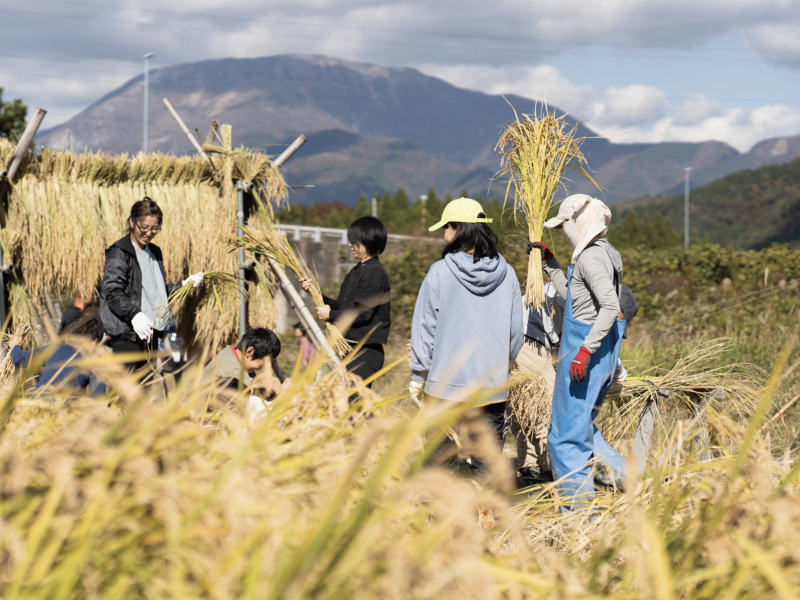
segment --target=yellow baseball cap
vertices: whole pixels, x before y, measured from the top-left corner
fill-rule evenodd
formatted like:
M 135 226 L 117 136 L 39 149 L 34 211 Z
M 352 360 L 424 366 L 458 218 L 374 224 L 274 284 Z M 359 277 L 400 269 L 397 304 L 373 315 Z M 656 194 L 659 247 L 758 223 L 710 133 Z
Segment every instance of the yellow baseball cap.
M 440 229 L 449 222 L 478 223 L 492 223 L 492 218 L 480 217 L 478 215 L 484 213 L 483 207 L 476 201 L 472 199 L 462 197 L 449 202 L 444 209 L 441 220 L 430 228 L 429 231 L 434 231 Z

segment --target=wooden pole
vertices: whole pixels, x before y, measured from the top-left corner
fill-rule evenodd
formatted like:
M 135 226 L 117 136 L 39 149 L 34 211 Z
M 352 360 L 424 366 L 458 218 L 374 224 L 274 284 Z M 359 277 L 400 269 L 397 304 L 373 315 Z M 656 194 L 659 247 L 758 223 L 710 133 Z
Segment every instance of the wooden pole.
M 37 107 L 36 111 L 27 126 L 16 148 L 11 161 L 8 166 L 8 171 L 7 176 L 8 180 L 13 181 L 20 166 L 23 158 L 34 138 L 47 112 L 44 108 Z
M 164 98 L 163 101 L 166 106 L 189 140 L 192 145 L 199 154 L 207 158 L 208 157 L 183 121 L 169 102 L 167 98 Z
M 301 134 L 289 147 L 274 160 L 272 164 L 275 168 L 279 168 L 300 149 L 307 140 L 304 135 Z
M 328 342 L 327 337 L 321 330 L 305 304 L 283 270 L 277 262 L 270 258 L 268 258 L 269 263 L 278 278 L 282 288 L 289 298 L 296 306 L 306 329 L 311 335 L 312 339 L 319 350 L 324 350 L 328 355 L 331 361 L 335 365 L 340 364 L 339 357 Z

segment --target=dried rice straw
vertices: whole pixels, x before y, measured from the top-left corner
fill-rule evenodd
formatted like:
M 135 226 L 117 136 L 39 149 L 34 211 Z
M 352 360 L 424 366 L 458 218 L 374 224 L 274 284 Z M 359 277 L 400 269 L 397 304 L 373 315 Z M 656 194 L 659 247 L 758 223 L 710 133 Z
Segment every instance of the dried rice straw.
M 546 103 L 536 102 L 533 115 L 523 115 L 522 122 L 515 111 L 515 121 L 509 121 L 495 148 L 502 153 L 502 170 L 495 178 L 510 174 L 505 197 L 506 202 L 514 186 L 514 210 L 523 212 L 528 228 L 528 237 L 531 242 L 541 241 L 543 229 L 564 169 L 569 168 L 597 185 L 584 166 L 587 161 L 579 149 L 585 138 L 575 138 L 580 122 L 570 126 L 565 114 L 559 117 L 548 111 Z M 525 304 L 538 308 L 544 305 L 544 297 L 542 273 L 542 257 L 540 252 L 531 252 L 529 260 Z

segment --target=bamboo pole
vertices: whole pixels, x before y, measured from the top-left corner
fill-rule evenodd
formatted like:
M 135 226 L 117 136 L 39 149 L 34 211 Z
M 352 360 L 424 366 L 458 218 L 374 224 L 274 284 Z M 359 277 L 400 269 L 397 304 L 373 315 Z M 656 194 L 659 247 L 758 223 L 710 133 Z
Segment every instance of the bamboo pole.
M 29 122 L 16 148 L 11 161 L 8 167 L 7 177 L 9 181 L 13 181 L 23 158 L 34 138 L 47 112 L 44 108 L 38 107 L 32 118 Z
M 307 140 L 305 136 L 302 134 L 283 151 L 272 163 L 275 168 L 279 168 L 300 149 Z
M 170 103 L 166 97 L 162 100 L 189 140 L 192 145 L 201 156 L 208 158 L 207 154 L 202 149 L 188 128 L 180 117 Z
M 335 365 L 340 364 L 339 357 L 329 343 L 326 336 L 321 330 L 305 304 L 281 267 L 275 260 L 268 258 L 269 263 L 278 278 L 282 288 L 289 298 L 296 306 L 306 329 L 311 335 L 312 339 L 319 350 L 324 350 L 328 355 L 331 361 Z

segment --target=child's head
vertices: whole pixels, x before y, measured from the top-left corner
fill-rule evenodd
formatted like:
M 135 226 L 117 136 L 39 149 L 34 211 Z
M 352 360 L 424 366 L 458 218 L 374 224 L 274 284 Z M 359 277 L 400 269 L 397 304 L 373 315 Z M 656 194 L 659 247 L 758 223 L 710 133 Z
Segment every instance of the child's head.
M 88 316 L 77 320 L 70 324 L 66 329 L 65 333 L 68 335 L 84 337 L 96 342 L 101 341 L 104 335 L 104 330 L 102 322 L 99 316 L 88 317 Z
M 365 216 L 354 221 L 349 227 L 347 232 L 348 240 L 354 255 L 359 258 L 358 250 L 363 248 L 363 258 L 380 255 L 384 251 L 387 241 L 387 232 L 383 223 L 377 218 L 370 216 Z
M 444 228 L 444 237 L 446 245 L 442 253 L 442 258 L 451 253 L 464 252 L 471 253 L 476 264 L 483 257 L 494 258 L 498 256 L 497 247 L 498 237 L 487 224 L 493 221 L 486 216 L 480 203 L 472 199 L 466 198 L 459 198 L 445 205 L 441 220 L 428 229 L 432 231 Z
M 281 350 L 281 344 L 276 334 L 270 330 L 265 328 L 249 328 L 240 342 L 238 347 L 241 352 L 245 372 L 257 371 L 263 368 L 264 364 L 277 358 Z
M 295 336 L 301 338 L 306 334 L 305 329 L 302 324 L 301 322 L 296 322 L 293 326 Z

